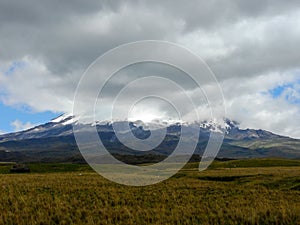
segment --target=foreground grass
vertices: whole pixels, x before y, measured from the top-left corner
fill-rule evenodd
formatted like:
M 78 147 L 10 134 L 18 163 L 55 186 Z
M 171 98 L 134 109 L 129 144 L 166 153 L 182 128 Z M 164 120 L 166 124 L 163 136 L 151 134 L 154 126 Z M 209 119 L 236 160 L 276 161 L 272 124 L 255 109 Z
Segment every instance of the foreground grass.
M 245 161 L 217 162 L 212 165 L 211 169 L 201 172 L 197 172 L 197 164 L 191 164 L 167 181 L 155 185 L 144 187 L 131 187 L 119 185 L 106 180 L 92 171 L 85 165 L 65 165 L 61 164 L 29 165 L 34 173 L 28 174 L 0 174 L 0 224 L 300 224 L 300 168 L 291 162 L 281 163 L 285 166 L 279 166 L 277 160 L 270 160 L 267 167 L 250 167 L 254 162 Z M 3 165 L 1 172 L 5 173 L 7 166 Z M 41 172 L 34 170 L 40 168 Z

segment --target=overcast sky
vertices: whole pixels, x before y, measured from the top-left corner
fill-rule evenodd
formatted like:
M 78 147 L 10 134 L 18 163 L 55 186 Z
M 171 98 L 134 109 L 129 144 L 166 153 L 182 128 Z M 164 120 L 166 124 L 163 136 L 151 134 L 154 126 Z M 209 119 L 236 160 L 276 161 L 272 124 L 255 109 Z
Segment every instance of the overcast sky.
M 256 0 L 212 1 L 102 1 L 97 0 L 87 1 L 78 0 L 70 1 L 40 1 L 36 0 L 18 1 L 0 0 L 0 132 L 24 129 L 47 120 L 61 113 L 71 113 L 75 90 L 82 73 L 99 56 L 118 45 L 141 40 L 162 40 L 176 43 L 187 48 L 205 60 L 217 78 L 223 90 L 226 103 L 227 117 L 240 122 L 241 128 L 259 128 L 300 139 L 300 1 L 296 0 L 285 1 L 279 0 L 260 1 Z M 126 84 L 126 79 L 119 78 L 111 88 Z M 130 77 L 138 70 L 129 70 L 124 72 Z M 145 84 L 137 89 L 137 93 L 150 86 Z M 157 107 L 164 116 L 163 107 Z

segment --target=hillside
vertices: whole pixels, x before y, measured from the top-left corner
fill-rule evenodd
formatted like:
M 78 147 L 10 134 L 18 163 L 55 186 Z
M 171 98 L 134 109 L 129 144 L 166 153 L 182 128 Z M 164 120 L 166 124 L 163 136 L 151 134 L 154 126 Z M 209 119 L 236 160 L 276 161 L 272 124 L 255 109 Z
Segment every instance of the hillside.
M 76 122 L 73 117 L 64 115 L 44 124 L 40 125 L 28 130 L 14 133 L 6 134 L 0 136 L 0 161 L 19 161 L 32 162 L 36 161 L 51 162 L 84 162 L 77 147 L 73 132 L 72 124 Z M 246 129 L 240 129 L 237 122 L 226 120 L 225 136 L 223 144 L 218 155 L 219 158 L 261 158 L 269 157 L 294 158 L 300 158 L 300 140 L 282 136 L 264 130 Z M 161 144 L 152 150 L 140 152 L 128 148 L 121 143 L 116 136 L 113 129 L 112 122 L 99 122 L 95 124 L 88 124 L 82 125 L 80 132 L 85 132 L 86 126 L 96 126 L 99 136 L 103 143 L 110 153 L 122 158 L 122 156 L 139 156 L 141 160 L 146 160 L 142 157 L 151 158 L 155 161 L 160 160 L 170 155 L 177 145 L 180 137 L 181 126 L 186 126 L 192 133 L 195 126 L 200 126 L 200 134 L 195 154 L 201 156 L 207 144 L 208 137 L 216 128 L 214 124 L 205 121 L 201 123 L 187 124 L 174 123 L 170 124 L 155 124 L 159 128 L 163 125 L 167 127 L 167 133 L 165 138 Z M 145 138 L 149 135 L 149 131 L 146 126 L 140 123 L 129 122 L 130 128 L 128 132 L 132 132 L 135 136 L 141 139 Z M 129 123 L 126 121 L 120 121 L 117 123 Z

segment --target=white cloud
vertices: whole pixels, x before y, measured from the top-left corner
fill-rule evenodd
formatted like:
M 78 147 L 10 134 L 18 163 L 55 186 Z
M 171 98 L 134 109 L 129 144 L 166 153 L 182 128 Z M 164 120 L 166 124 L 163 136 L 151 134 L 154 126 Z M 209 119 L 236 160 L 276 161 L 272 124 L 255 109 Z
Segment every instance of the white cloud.
M 113 47 L 128 42 L 146 39 L 155 39 L 173 41 L 183 45 L 205 59 L 219 80 L 226 100 L 228 117 L 240 121 L 243 127 L 261 128 L 282 134 L 300 138 L 299 104 L 290 104 L 299 100 L 299 84 L 286 89 L 281 98 L 274 98 L 267 94 L 269 90 L 281 85 L 296 82 L 299 76 L 300 41 L 300 1 L 275 1 L 270 2 L 254 1 L 191 1 L 187 3 L 168 1 L 91 1 L 87 2 L 75 1 L 69 4 L 52 1 L 48 3 L 21 4 L 12 2 L 7 4 L 0 2 L 0 35 L 1 50 L 0 63 L 0 100 L 9 105 L 27 104 L 35 111 L 71 112 L 75 89 L 82 73 L 94 59 Z M 133 71 L 115 81 L 110 88 L 111 94 L 133 77 Z M 25 66 L 18 68 L 8 75 L 4 73 L 16 62 L 23 62 Z M 192 95 L 202 97 L 197 91 L 190 87 L 189 91 Z M 142 92 L 149 86 L 148 82 L 135 91 Z M 198 109 L 204 114 L 209 114 L 209 110 L 205 106 Z M 181 85 L 188 86 L 184 79 L 178 79 Z M 99 85 L 95 82 L 90 84 L 91 89 Z M 168 93 L 173 97 L 182 100 L 174 93 Z M 24 125 L 19 121 L 14 125 Z M 106 102 L 112 102 L 107 97 Z M 58 7 L 61 3 L 65 6 Z
M 276 74 L 273 73 L 265 75 L 257 77 L 245 79 L 234 78 L 223 82 L 222 84 L 226 101 L 227 111 L 227 115 L 229 118 L 233 118 L 241 123 L 241 128 L 248 128 L 265 129 L 275 133 L 300 138 L 300 105 L 291 103 L 285 96 L 285 92 L 289 92 L 289 87 L 282 95 L 282 97 L 275 98 L 269 91 L 281 85 L 297 82 L 298 77 L 295 73 L 287 74 L 289 73 L 282 74 L 278 73 Z M 293 93 L 297 91 L 294 88 Z
M 18 131 L 26 130 L 35 126 L 35 125 L 29 122 L 24 123 L 21 121 L 17 119 L 15 121 L 11 122 L 11 125 L 16 133 Z
M 281 95 L 280 97 L 283 99 L 287 100 L 288 102 L 296 104 L 300 104 L 300 81 L 297 82 L 299 83 L 294 83 L 294 84 L 286 88 L 285 89 Z
M 71 99 L 76 86 L 74 84 L 72 79 L 67 79 L 70 75 L 66 74 L 64 78 L 51 73 L 47 68 L 42 61 L 34 59 L 28 56 L 26 56 L 19 61 L 25 65 L 20 68 L 15 68 L 13 74 L 5 75 L 4 73 L 0 74 L 0 87 L 5 93 L 1 100 L 8 105 L 16 105 L 25 104 L 29 106 L 35 111 L 43 111 L 50 110 L 56 112 L 69 112 L 72 106 Z

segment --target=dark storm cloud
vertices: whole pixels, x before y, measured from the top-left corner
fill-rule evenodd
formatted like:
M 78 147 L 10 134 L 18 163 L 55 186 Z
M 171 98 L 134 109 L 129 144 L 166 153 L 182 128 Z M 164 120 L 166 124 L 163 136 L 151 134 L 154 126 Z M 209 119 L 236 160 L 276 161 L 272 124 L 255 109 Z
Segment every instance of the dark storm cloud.
M 147 39 L 154 39 L 175 42 L 183 45 L 203 58 L 215 73 L 223 88 L 225 97 L 231 108 L 228 108 L 229 116 L 238 117 L 248 126 L 255 125 L 254 120 L 261 122 L 258 118 L 263 118 L 267 121 L 262 128 L 276 131 L 285 126 L 285 134 L 300 136 L 299 130 L 297 134 L 291 134 L 300 125 L 290 120 L 292 114 L 300 115 L 299 105 L 291 105 L 283 99 L 273 99 L 269 96 L 261 94 L 281 84 L 295 82 L 299 79 L 300 37 L 300 1 L 267 0 L 263 1 L 256 0 L 250 1 L 235 0 L 231 1 L 167 1 L 100 1 L 96 0 L 88 1 L 39 1 L 35 0 L 21 1 L 12 1 L 0 0 L 0 85 L 1 101 L 8 105 L 25 104 L 37 111 L 47 110 L 69 112 L 71 108 L 75 89 L 83 72 L 96 58 L 112 48 L 124 43 Z M 113 81 L 110 87 L 112 93 L 121 88 L 128 80 L 124 78 Z M 193 95 L 197 96 L 199 91 L 179 76 L 178 81 L 186 86 Z M 143 73 L 162 73 L 173 76 L 169 73 L 151 68 L 142 68 Z M 22 62 L 26 66 L 14 69 L 8 77 L 6 71 L 11 70 L 15 62 Z M 277 124 L 272 123 L 269 114 L 275 110 L 279 111 L 276 118 Z M 253 114 L 242 117 L 238 107 Z M 133 71 L 127 76 L 132 76 L 140 71 Z M 266 113 L 261 116 L 261 105 Z M 296 115 L 293 121 L 300 121 Z M 136 90 L 143 91 L 143 86 Z M 94 82 L 91 87 L 98 85 Z

